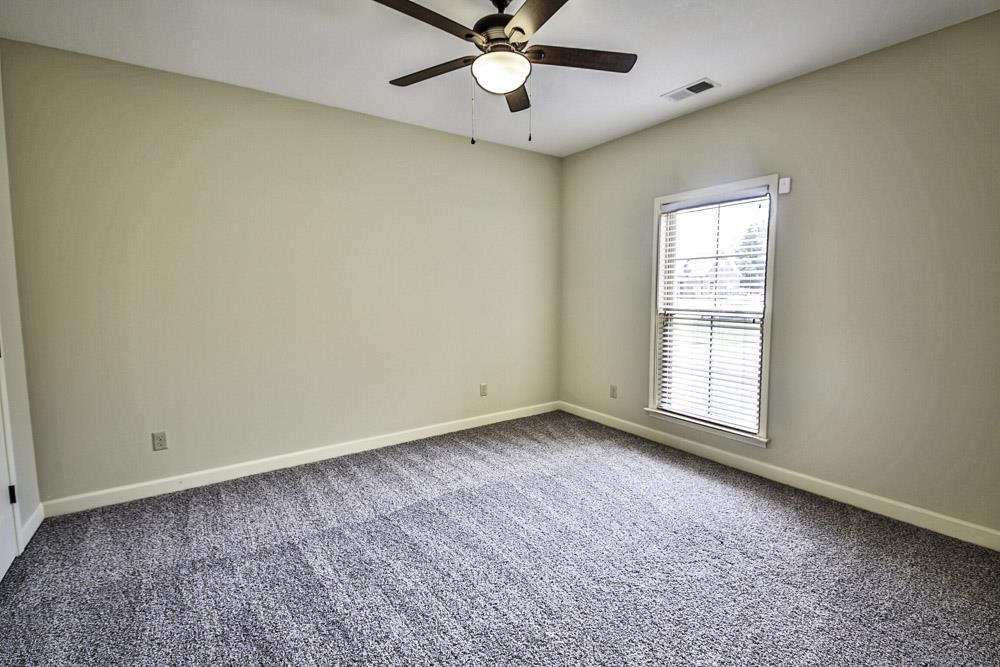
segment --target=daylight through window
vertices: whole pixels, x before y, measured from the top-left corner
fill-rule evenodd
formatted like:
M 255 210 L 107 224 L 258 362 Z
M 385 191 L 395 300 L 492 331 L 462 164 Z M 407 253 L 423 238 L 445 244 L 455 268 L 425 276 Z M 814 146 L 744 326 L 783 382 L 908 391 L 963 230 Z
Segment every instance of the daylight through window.
M 654 412 L 745 434 L 759 440 L 765 439 L 766 405 L 767 309 L 769 246 L 773 204 L 771 190 L 766 184 L 747 189 L 744 181 L 734 192 L 703 196 L 683 196 L 674 201 L 659 202 L 655 325 L 650 409 Z

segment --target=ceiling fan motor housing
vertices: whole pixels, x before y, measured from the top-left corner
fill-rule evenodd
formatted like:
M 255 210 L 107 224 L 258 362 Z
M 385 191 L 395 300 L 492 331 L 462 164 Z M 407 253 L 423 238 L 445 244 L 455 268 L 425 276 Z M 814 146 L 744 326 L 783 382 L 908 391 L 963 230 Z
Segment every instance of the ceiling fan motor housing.
M 488 52 L 498 47 L 504 47 L 509 50 L 512 50 L 509 39 L 506 33 L 505 29 L 507 25 L 513 17 L 509 15 L 501 13 L 487 15 L 482 18 L 474 25 L 473 30 L 477 33 L 481 34 L 487 42 L 481 47 L 484 51 Z

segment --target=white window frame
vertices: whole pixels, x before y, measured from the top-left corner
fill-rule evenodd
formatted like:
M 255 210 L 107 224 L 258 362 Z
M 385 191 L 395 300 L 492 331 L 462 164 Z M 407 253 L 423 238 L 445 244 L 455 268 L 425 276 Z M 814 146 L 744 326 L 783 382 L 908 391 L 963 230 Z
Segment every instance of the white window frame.
M 644 410 L 651 416 L 759 447 L 767 447 L 768 397 L 771 336 L 773 274 L 778 192 L 778 173 L 760 177 L 659 197 L 654 200 L 654 232 L 651 306 L 648 405 Z M 658 391 L 661 354 L 658 331 L 658 300 L 661 266 L 661 215 L 666 211 L 722 203 L 763 194 L 770 194 L 762 335 L 759 418 L 759 426 L 756 435 L 689 416 L 665 411 L 659 408 Z

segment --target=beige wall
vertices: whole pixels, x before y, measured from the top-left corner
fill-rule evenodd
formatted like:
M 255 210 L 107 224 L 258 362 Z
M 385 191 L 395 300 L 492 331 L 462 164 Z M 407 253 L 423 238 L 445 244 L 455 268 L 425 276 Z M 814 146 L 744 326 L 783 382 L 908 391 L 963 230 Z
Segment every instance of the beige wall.
M 10 422 L 7 431 L 15 468 L 18 502 L 15 508 L 19 527 L 23 528 L 39 507 L 40 499 L 37 481 L 34 448 L 27 382 L 18 293 L 6 147 L 6 134 L 3 114 L 3 97 L 0 89 L 0 339 L 2 354 L 3 381 L 5 385 Z
M 1000 529 L 1000 193 L 1000 14 L 995 14 L 786 83 L 572 156 L 563 165 L 561 399 L 799 472 Z M 653 197 L 775 172 L 793 177 L 793 192 L 780 198 L 775 273 L 769 449 L 762 450 L 675 427 L 646 416 Z M 607 398 L 610 383 L 619 384 L 619 400 Z
M 261 93 L 19 43 L 1 42 L 20 289 L 41 494 L 48 499 L 554 400 L 557 388 L 559 160 L 359 115 Z M 153 454 L 149 433 L 166 430 L 170 451 Z M 517 206 L 492 204 L 482 196 L 516 192 Z M 489 397 L 478 397 L 479 382 L 489 383 Z

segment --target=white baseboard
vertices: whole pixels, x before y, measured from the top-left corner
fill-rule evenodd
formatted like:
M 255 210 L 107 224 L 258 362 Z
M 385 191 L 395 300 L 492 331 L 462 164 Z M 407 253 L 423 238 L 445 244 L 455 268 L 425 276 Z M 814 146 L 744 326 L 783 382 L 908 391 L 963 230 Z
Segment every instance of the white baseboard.
M 753 474 L 965 541 L 1000 551 L 1000 531 L 898 501 L 722 450 L 567 402 L 557 401 L 386 434 L 200 471 L 46 501 L 32 514 L 19 531 L 20 544 L 25 546 L 45 516 L 54 516 L 129 501 L 350 454 L 509 420 L 560 410 Z
M 472 417 L 305 450 L 205 470 L 44 501 L 44 515 L 55 516 L 124 502 L 285 468 L 454 432 L 498 422 L 550 412 L 558 409 L 558 401 Z
M 731 453 L 629 421 L 560 400 L 559 409 L 586 419 L 660 443 L 753 474 L 936 532 L 995 550 L 1000 551 L 1000 531 L 843 485 L 824 480 L 736 454 Z
M 35 510 L 24 522 L 18 529 L 18 539 L 19 553 L 23 553 L 26 546 L 41 524 L 45 516 L 44 505 L 40 502 Z

